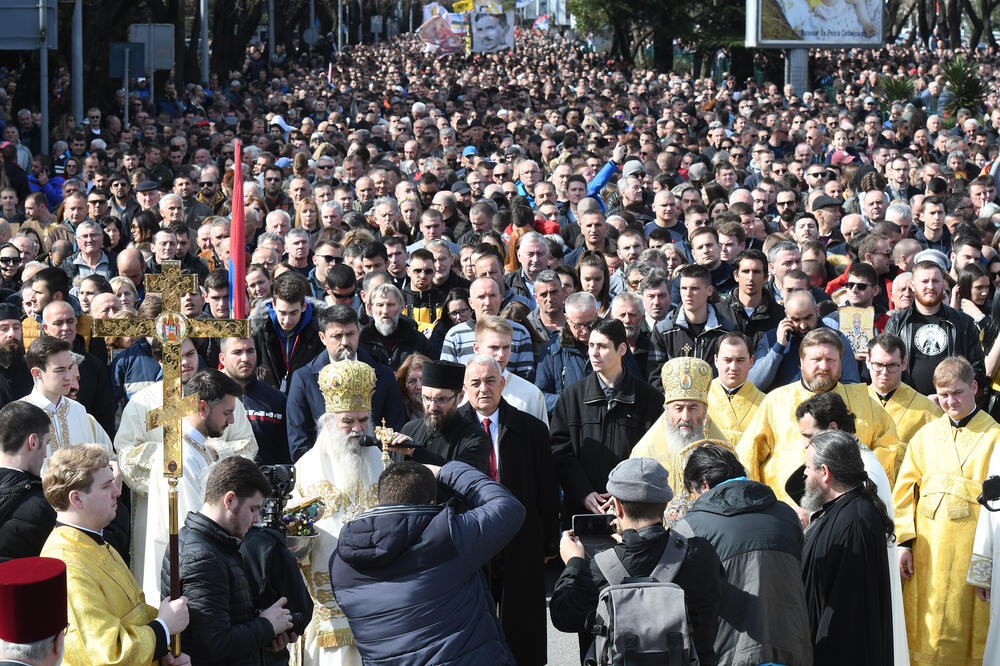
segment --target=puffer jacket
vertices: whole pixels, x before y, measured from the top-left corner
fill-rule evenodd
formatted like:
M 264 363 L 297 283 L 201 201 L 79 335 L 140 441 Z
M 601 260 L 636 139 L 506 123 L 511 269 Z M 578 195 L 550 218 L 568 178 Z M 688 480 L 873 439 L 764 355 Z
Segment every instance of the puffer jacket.
M 254 606 L 251 587 L 243 568 L 240 552 L 240 540 L 232 536 L 215 522 L 198 512 L 189 512 L 179 533 L 179 570 L 181 594 L 188 598 L 190 623 L 182 635 L 183 650 L 191 657 L 192 663 L 201 666 L 245 666 L 262 664 L 264 647 L 271 643 L 275 635 L 269 620 L 258 616 L 258 609 Z M 161 595 L 168 598 L 170 589 L 169 568 L 165 565 L 161 571 Z M 165 552 L 165 562 L 170 554 Z
M 702 332 L 696 336 L 692 336 L 681 307 L 677 307 L 655 326 L 650 336 L 650 350 L 647 362 L 648 381 L 655 387 L 662 390 L 661 370 L 663 365 L 672 358 L 689 355 L 707 361 L 712 367 L 714 375 L 718 374 L 713 361 L 719 339 L 735 329 L 735 325 L 720 314 L 711 303 L 708 307 L 708 318 Z
M 482 569 L 517 533 L 525 516 L 525 509 L 506 488 L 465 463 L 450 461 L 441 468 L 437 480 L 473 508 L 460 514 L 453 499 L 442 505 L 383 505 L 368 511 L 342 528 L 336 553 L 331 559 L 330 573 L 333 590 L 348 619 L 358 648 L 366 665 L 386 664 L 427 665 L 486 664 L 500 666 L 516 664 L 506 643 Z
M 803 535 L 797 515 L 789 506 L 777 500 L 772 490 L 763 484 L 741 478 L 719 484 L 699 497 L 676 529 L 683 534 L 703 537 L 712 543 L 725 569 L 715 647 L 720 666 L 751 666 L 771 662 L 794 666 L 812 665 L 812 643 L 805 603 L 805 593 L 800 573 Z
M 0 563 L 12 559 L 39 555 L 44 544 L 55 524 L 56 515 L 54 510 L 44 497 L 41 479 L 33 474 L 16 469 L 2 468 L 0 472 Z

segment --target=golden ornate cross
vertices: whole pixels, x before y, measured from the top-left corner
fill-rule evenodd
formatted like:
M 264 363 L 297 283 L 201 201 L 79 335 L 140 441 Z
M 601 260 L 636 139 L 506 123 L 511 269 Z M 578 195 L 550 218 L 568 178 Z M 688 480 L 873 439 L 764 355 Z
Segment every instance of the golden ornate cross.
M 197 275 L 181 274 L 181 261 L 164 261 L 162 265 L 162 273 L 146 275 L 144 282 L 147 293 L 160 293 L 162 298 L 162 313 L 155 319 L 96 319 L 94 335 L 101 337 L 156 337 L 162 342 L 162 361 L 163 387 L 162 406 L 149 412 L 146 421 L 147 431 L 162 426 L 164 474 L 168 482 L 171 599 L 179 597 L 177 485 L 183 473 L 183 418 L 198 411 L 198 395 L 182 396 L 180 349 L 185 338 L 226 337 L 248 338 L 250 334 L 249 320 L 243 319 L 191 319 L 179 312 L 181 295 L 199 291 Z M 175 636 L 171 648 L 176 657 L 180 652 L 179 636 Z

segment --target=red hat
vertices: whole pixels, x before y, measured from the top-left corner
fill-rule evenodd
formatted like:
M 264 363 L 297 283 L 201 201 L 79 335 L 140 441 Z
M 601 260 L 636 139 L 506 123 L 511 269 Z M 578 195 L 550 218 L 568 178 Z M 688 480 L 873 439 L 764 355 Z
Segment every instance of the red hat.
M 44 557 L 28 557 L 13 560 L 0 564 L 0 640 L 12 643 L 27 644 L 43 640 L 56 635 L 68 626 L 66 565 L 62 560 Z

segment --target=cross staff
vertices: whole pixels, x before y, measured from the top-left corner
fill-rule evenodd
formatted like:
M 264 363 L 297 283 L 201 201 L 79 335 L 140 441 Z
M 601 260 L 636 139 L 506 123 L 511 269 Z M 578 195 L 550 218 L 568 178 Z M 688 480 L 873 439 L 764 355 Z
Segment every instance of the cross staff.
M 157 319 L 95 319 L 95 335 L 99 337 L 156 337 L 162 342 L 163 406 L 147 413 L 146 429 L 163 428 L 163 446 L 164 474 L 168 481 L 169 550 L 171 599 L 179 596 L 178 510 L 177 485 L 183 473 L 183 418 L 198 411 L 198 395 L 182 396 L 180 357 L 180 348 L 185 338 L 228 337 L 249 337 L 249 321 L 245 319 L 191 319 L 179 312 L 181 294 L 197 292 L 199 288 L 197 275 L 181 274 L 181 261 L 163 261 L 161 274 L 146 275 L 144 280 L 146 293 L 161 293 L 163 308 Z M 176 657 L 180 654 L 180 635 L 174 635 L 171 649 Z

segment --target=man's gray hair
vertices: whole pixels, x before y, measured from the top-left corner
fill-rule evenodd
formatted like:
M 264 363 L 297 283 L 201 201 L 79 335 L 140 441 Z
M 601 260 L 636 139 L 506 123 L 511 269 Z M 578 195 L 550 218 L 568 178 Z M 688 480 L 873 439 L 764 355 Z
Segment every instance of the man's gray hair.
M 466 368 L 470 367 L 474 364 L 476 365 L 487 366 L 493 369 L 502 376 L 503 372 L 498 362 L 493 357 L 483 354 L 475 354 L 466 361 Z
M 451 247 L 448 241 L 447 241 L 442 238 L 435 239 L 425 242 L 424 248 L 430 251 L 437 249 L 442 249 L 446 251 L 451 255 Z
M 864 467 L 857 438 L 844 431 L 840 430 L 823 430 L 813 435 L 809 444 L 813 449 L 813 463 L 816 468 L 826 466 L 836 481 L 836 485 L 843 489 L 853 488 L 864 482 L 868 477 Z
M 291 224 L 291 219 L 288 213 L 283 210 L 279 210 L 275 210 L 268 213 L 265 219 L 265 227 L 273 219 L 275 219 L 279 217 L 283 217 L 286 223 Z
M 380 197 L 373 202 L 372 209 L 373 211 L 382 206 L 389 206 L 395 213 L 399 214 L 399 208 L 395 200 L 387 196 L 385 197 Z M 337 202 L 328 202 L 332 204 Z
M 368 302 L 371 303 L 380 298 L 384 298 L 387 294 L 391 294 L 399 304 L 403 304 L 404 301 L 402 292 L 393 284 L 390 282 L 384 282 L 373 287 L 368 295 Z
M 616 303 L 630 303 L 637 307 L 641 317 L 645 315 L 644 306 L 641 297 L 631 292 L 626 291 L 619 294 L 612 300 L 611 307 L 613 312 Z
M 216 217 L 211 224 L 211 229 L 213 232 L 218 229 L 225 229 L 228 233 L 230 229 L 230 220 L 226 218 L 222 217 Z
M 310 237 L 310 233 L 306 230 L 301 228 L 291 228 L 286 235 L 286 242 L 294 238 L 300 237 L 304 237 L 308 241 Z
M 179 194 L 173 193 L 169 193 L 162 196 L 160 200 L 160 204 L 161 208 L 165 207 L 171 202 L 175 202 L 183 206 L 183 201 Z
M 566 300 L 564 305 L 564 309 L 567 314 L 570 312 L 580 313 L 592 310 L 596 312 L 598 309 L 598 304 L 595 297 L 591 294 L 587 292 L 580 291 L 569 295 Z
M 898 219 L 905 220 L 912 223 L 913 217 L 913 212 L 909 205 L 904 203 L 893 203 L 887 207 L 885 214 L 885 219 L 891 221 Z
M 100 225 L 93 221 L 89 220 L 85 220 L 78 225 L 75 232 L 75 235 L 78 236 L 85 230 L 90 229 L 94 230 L 100 234 L 104 232 Z
M 23 661 L 40 662 L 54 652 L 54 648 L 55 640 L 59 634 L 47 638 L 27 644 L 12 643 L 0 639 L 0 652 L 5 658 Z
M 795 242 L 789 241 L 780 241 L 771 247 L 767 255 L 769 263 L 774 263 L 777 259 L 778 255 L 783 252 L 792 251 L 799 251 L 799 247 Z
M 534 282 L 536 285 L 542 283 L 559 283 L 561 286 L 561 280 L 557 272 L 551 269 L 546 269 L 541 272 L 535 277 Z
M 544 245 L 547 251 L 548 245 L 544 236 L 540 233 L 536 231 L 528 231 L 522 235 L 518 241 L 518 249 L 527 242 L 538 243 Z
M 658 288 L 661 286 L 665 286 L 669 287 L 671 283 L 665 272 L 657 268 L 653 268 L 642 280 L 639 285 L 637 290 L 639 294 L 644 294 L 646 290 Z
M 321 216 L 327 210 L 331 208 L 335 208 L 338 213 L 343 214 L 343 209 L 341 205 L 337 202 L 333 201 L 328 201 L 320 205 Z

